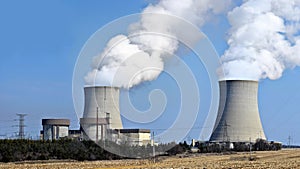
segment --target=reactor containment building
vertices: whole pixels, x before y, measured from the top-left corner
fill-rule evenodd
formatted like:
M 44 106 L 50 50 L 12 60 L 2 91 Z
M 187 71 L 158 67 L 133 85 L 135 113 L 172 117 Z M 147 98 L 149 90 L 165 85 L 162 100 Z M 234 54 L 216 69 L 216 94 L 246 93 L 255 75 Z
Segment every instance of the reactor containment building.
M 258 104 L 258 81 L 244 80 L 225 80 L 223 81 L 219 81 L 220 93 L 220 99 L 217 117 L 210 140 L 212 142 L 254 142 L 258 139 L 266 139 L 261 122 L 259 113 Z

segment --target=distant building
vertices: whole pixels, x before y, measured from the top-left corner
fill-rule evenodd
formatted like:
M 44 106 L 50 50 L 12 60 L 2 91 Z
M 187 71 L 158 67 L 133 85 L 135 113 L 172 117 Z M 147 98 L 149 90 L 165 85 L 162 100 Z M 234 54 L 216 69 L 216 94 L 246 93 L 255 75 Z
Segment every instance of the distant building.
M 125 143 L 129 145 L 135 146 L 136 145 L 142 146 L 144 145 L 151 144 L 151 134 L 150 130 L 146 129 L 112 129 L 111 131 L 110 129 L 111 139 L 112 141 L 117 143 L 118 144 Z
M 42 119 L 43 131 L 41 131 L 41 136 L 43 140 L 56 140 L 60 138 L 68 137 L 69 136 L 69 132 L 70 120 L 68 119 Z
M 69 137 L 68 138 L 80 140 L 82 140 L 82 130 L 69 130 Z

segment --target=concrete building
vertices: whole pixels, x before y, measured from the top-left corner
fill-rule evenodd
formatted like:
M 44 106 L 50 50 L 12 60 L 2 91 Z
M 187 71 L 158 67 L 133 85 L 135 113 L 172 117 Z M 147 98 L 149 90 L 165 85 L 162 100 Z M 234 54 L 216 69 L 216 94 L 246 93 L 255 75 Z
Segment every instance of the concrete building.
M 80 124 L 83 130 L 84 135 L 84 139 L 90 139 L 96 141 L 106 139 L 107 131 L 109 129 L 122 129 L 123 127 L 120 114 L 119 107 L 119 88 L 115 87 L 101 86 L 95 86 L 91 87 L 84 87 L 84 93 L 85 97 L 83 118 L 80 119 Z
M 42 130 L 41 135 L 44 141 L 45 140 L 55 140 L 60 138 L 67 137 L 69 136 L 69 132 L 70 120 L 68 119 L 42 119 L 43 131 Z
M 151 144 L 151 134 L 150 130 L 146 129 L 112 129 L 110 133 L 111 133 L 111 140 L 117 143 L 117 144 L 121 144 L 124 143 L 133 146 L 139 145 L 140 146 Z
M 262 126 L 259 114 L 258 103 L 257 99 L 258 89 L 258 81 L 242 80 L 229 80 L 225 81 L 219 81 L 220 89 L 220 99 L 218 112 L 216 120 L 211 137 L 210 136 L 210 141 L 215 142 L 251 142 L 255 142 L 258 138 L 262 139 L 266 139 Z
M 72 139 L 81 140 L 82 140 L 82 131 L 80 130 L 69 130 L 69 134 L 68 138 Z

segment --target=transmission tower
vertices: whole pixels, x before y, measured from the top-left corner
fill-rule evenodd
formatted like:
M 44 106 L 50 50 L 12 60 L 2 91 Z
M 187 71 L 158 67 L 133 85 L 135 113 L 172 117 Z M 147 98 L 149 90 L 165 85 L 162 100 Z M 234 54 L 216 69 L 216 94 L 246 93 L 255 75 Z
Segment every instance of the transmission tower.
M 17 114 L 18 117 L 19 115 L 19 120 L 18 118 L 19 124 L 17 125 L 19 129 L 18 136 L 19 139 L 24 139 L 25 138 L 25 134 L 24 129 L 26 126 L 24 123 L 25 119 L 24 117 L 28 114 Z
M 291 148 L 291 142 L 292 138 L 289 134 L 288 141 L 288 148 Z
M 223 126 L 225 131 L 223 133 L 223 142 L 226 142 L 224 141 L 229 142 L 230 140 L 230 139 L 228 135 L 228 127 L 229 127 L 231 126 L 227 124 L 226 119 L 224 123 L 225 123 Z

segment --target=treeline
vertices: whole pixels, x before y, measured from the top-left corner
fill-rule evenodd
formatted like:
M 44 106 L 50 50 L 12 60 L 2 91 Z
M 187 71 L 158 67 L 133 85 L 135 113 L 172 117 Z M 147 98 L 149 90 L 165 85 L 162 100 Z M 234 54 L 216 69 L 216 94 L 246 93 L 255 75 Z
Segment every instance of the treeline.
M 129 158 L 151 158 L 154 156 L 169 155 L 173 155 L 185 153 L 191 150 L 191 146 L 186 143 L 187 142 L 177 144 L 175 143 L 161 144 L 154 147 L 150 145 L 142 146 L 130 146 L 125 143 L 119 145 L 113 142 L 100 142 L 97 144 L 93 141 L 83 141 L 67 139 L 62 139 L 58 140 L 48 141 L 26 140 L 0 140 L 0 162 L 9 162 L 31 160 L 67 159 L 82 161 L 85 160 L 109 160 Z M 257 140 L 255 144 L 243 143 L 223 143 L 201 142 L 197 142 L 196 147 L 192 148 L 197 148 L 199 153 L 218 153 L 232 151 L 250 151 L 250 146 L 253 151 L 281 150 L 281 143 L 268 142 L 264 140 Z
M 131 146 L 124 144 L 119 145 L 112 142 L 102 142 L 100 141 L 98 145 L 93 141 L 82 141 L 67 139 L 61 139 L 59 140 L 48 141 L 26 140 L 0 140 L 0 162 L 10 162 L 30 160 L 38 160 L 61 159 L 69 159 L 81 161 L 86 160 L 109 160 L 129 158 L 149 158 L 153 157 L 154 151 L 156 156 L 161 155 L 172 155 L 185 152 L 189 146 L 186 144 L 179 144 L 173 143 L 156 145 L 154 149 L 150 144 L 146 146 Z
M 273 142 L 269 142 L 265 140 L 261 139 L 259 139 L 254 143 L 247 143 L 243 142 L 227 143 L 219 143 L 205 142 L 199 143 L 195 146 L 198 148 L 200 153 L 218 153 L 231 151 L 236 152 L 241 152 L 250 151 L 250 149 L 253 151 L 276 151 L 281 149 L 282 147 L 283 146 L 279 143 Z
M 300 148 L 300 146 L 296 145 L 283 145 L 282 148 Z
M 51 141 L 45 141 L 23 140 L 0 140 L 0 162 L 8 162 L 30 160 L 37 160 L 60 159 L 72 159 L 81 161 L 84 160 L 94 160 L 115 159 L 119 159 L 120 157 L 104 150 L 99 146 L 92 141 L 85 141 L 69 140 L 61 139 L 63 140 Z

